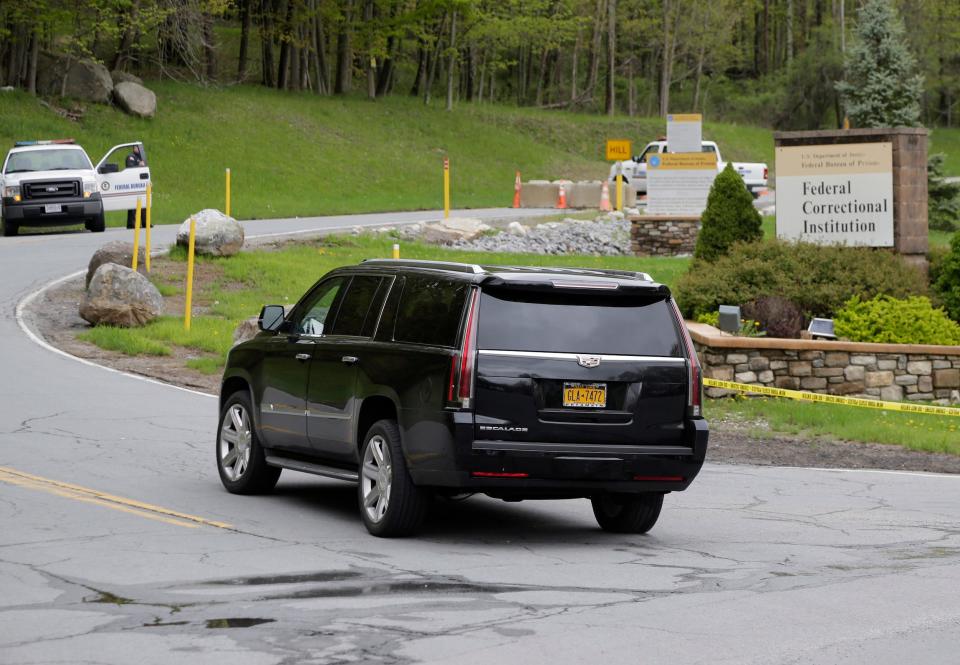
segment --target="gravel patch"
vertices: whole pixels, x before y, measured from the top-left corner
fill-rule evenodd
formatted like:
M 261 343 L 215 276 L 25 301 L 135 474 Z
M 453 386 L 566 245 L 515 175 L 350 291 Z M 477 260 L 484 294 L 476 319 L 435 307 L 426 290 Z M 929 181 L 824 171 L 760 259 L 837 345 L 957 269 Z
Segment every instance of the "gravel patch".
M 549 222 L 530 227 L 515 223 L 510 224 L 505 230 L 498 233 L 479 236 L 470 240 L 459 240 L 452 244 L 453 248 L 477 251 L 508 253 L 532 253 L 544 255 L 581 254 L 610 256 L 630 254 L 630 223 L 620 215 L 598 217 L 595 221 L 568 219 L 558 222 Z

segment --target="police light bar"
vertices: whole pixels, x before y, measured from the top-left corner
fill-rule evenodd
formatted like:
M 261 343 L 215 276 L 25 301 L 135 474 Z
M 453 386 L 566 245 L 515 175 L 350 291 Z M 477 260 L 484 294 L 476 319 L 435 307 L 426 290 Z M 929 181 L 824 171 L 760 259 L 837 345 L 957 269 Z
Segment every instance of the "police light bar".
M 71 144 L 75 143 L 74 139 L 70 138 L 68 139 L 40 140 L 26 141 L 18 141 L 15 143 L 15 147 L 21 147 L 39 145 Z

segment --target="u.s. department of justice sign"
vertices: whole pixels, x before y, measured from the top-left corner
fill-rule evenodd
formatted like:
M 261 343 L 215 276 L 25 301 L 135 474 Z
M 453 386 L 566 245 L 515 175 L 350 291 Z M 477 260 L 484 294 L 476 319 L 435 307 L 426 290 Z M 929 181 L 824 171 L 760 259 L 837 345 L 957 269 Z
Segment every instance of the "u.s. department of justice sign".
M 776 147 L 776 226 L 778 238 L 823 244 L 841 244 L 857 246 L 889 247 L 894 245 L 894 221 L 892 144 L 888 142 Z

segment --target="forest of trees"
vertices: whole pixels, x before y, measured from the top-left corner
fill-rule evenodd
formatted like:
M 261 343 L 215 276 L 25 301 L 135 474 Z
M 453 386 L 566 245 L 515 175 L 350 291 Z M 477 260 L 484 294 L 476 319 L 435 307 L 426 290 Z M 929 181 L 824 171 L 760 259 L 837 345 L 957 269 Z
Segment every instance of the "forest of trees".
M 703 111 L 712 117 L 792 128 L 838 125 L 844 114 L 834 83 L 843 78 L 843 54 L 848 47 L 862 0 L 447 0 L 0 0 L 0 84 L 35 90 L 38 54 L 45 50 L 98 59 L 110 67 L 149 76 L 194 80 L 204 84 L 258 83 L 266 86 L 323 95 L 415 95 L 430 103 L 500 103 L 611 114 L 655 115 L 673 111 Z M 956 0 L 891 0 L 905 22 L 908 45 L 924 78 L 920 120 L 931 126 L 957 125 L 960 99 L 960 2 Z

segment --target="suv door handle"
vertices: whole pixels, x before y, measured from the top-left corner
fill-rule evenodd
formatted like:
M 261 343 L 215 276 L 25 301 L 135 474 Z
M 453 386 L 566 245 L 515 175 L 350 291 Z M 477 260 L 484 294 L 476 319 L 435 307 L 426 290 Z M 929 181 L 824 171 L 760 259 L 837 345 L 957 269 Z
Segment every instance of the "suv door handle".
M 354 364 L 358 362 L 359 358 L 355 356 L 343 356 L 341 359 L 342 362 L 349 365 Z
M 295 355 L 295 358 L 300 361 L 305 361 L 310 359 L 311 358 L 311 354 L 307 353 L 299 353 Z

